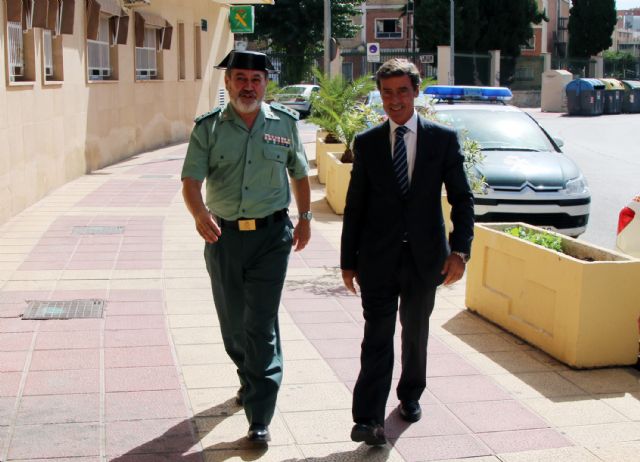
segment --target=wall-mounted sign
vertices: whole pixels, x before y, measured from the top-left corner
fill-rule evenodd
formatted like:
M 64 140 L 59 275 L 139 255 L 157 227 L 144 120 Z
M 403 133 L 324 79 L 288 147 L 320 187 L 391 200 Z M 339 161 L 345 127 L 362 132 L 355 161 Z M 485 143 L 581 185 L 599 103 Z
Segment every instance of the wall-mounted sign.
M 232 33 L 254 33 L 254 6 L 230 6 L 229 20 Z

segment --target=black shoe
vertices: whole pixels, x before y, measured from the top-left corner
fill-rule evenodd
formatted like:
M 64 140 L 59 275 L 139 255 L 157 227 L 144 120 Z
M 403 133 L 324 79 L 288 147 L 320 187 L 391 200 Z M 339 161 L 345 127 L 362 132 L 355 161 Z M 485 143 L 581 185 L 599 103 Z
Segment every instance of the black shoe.
M 244 386 L 241 386 L 238 390 L 235 397 L 235 401 L 236 405 L 241 406 L 243 405 L 244 393 Z
M 406 421 L 411 422 L 416 422 L 421 419 L 422 413 L 420 405 L 417 400 L 406 400 L 401 402 L 399 408 L 401 417 Z
M 262 424 L 254 423 L 250 425 L 247 437 L 250 442 L 255 443 L 265 444 L 271 440 L 269 431 L 268 426 Z
M 351 433 L 351 440 L 355 442 L 364 442 L 368 445 L 375 446 L 385 445 L 387 441 L 384 432 L 384 428 L 378 424 L 371 424 L 371 425 L 356 423 L 353 427 Z

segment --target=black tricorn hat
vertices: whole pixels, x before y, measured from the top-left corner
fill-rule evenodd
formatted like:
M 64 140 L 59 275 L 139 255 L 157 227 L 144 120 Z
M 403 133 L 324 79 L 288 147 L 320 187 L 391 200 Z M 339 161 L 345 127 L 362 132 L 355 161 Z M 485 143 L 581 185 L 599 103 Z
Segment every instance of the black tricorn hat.
M 243 51 L 233 50 L 214 68 L 221 69 L 245 69 L 263 71 L 273 73 L 277 72 L 268 58 L 264 53 L 252 51 Z

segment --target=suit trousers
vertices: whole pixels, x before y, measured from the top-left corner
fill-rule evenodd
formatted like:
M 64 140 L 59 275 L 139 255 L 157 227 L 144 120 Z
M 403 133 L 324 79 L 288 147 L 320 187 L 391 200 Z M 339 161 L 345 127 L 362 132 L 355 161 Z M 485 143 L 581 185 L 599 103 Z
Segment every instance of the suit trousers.
M 398 311 L 402 329 L 401 336 L 401 359 L 402 371 L 396 391 L 399 400 L 419 400 L 426 386 L 426 370 L 429 318 L 434 306 L 436 287 L 428 284 L 420 277 L 408 243 L 403 243 L 402 255 L 396 265 L 390 266 L 387 280 L 373 282 L 361 277 L 361 292 L 365 326 L 361 350 L 361 369 L 353 392 L 353 420 L 357 423 L 371 423 L 384 424 L 385 408 L 391 386 L 394 363 L 394 338 L 396 319 Z
M 269 424 L 275 411 L 277 394 L 282 380 L 283 364 L 278 318 L 278 311 L 293 239 L 293 227 L 289 219 L 285 219 L 253 231 L 241 231 L 224 227 L 217 243 L 206 243 L 204 255 L 212 286 L 213 296 L 226 352 L 236 365 L 240 382 L 244 389 L 243 405 L 249 423 Z

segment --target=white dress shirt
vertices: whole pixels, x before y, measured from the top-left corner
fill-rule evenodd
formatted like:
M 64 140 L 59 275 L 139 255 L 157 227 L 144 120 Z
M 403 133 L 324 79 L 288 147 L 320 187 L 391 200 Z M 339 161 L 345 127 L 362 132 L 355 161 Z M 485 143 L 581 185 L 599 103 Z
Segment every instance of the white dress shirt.
M 413 169 L 414 169 L 416 153 L 417 139 L 417 124 L 418 122 L 417 113 L 415 110 L 412 116 L 404 125 L 408 129 L 405 133 L 404 138 L 406 149 L 409 184 L 411 182 Z M 389 118 L 390 128 L 391 156 L 393 155 L 395 140 L 395 130 L 399 125 Z

